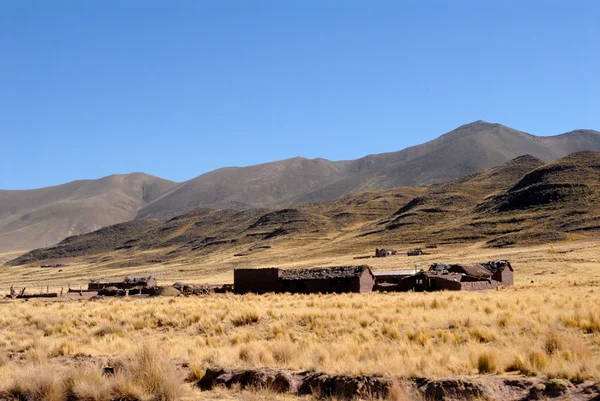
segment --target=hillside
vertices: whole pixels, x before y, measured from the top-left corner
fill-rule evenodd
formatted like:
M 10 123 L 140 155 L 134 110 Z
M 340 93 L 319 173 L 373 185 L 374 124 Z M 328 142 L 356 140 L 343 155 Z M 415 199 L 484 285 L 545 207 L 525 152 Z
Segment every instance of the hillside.
M 290 206 L 312 201 L 330 200 L 353 193 L 406 186 L 434 184 L 460 178 L 501 164 L 522 155 L 528 154 L 545 161 L 549 162 L 573 152 L 584 150 L 600 150 L 600 133 L 589 130 L 580 130 L 552 137 L 538 137 L 497 124 L 478 121 L 460 127 L 432 141 L 396 152 L 368 156 L 356 160 L 335 162 L 322 159 L 309 160 L 300 157 L 276 162 L 241 168 L 226 168 L 210 172 L 182 184 L 142 209 L 138 214 L 138 218 L 158 217 L 169 218 L 196 207 L 246 209 L 259 207 Z
M 272 209 L 254 209 L 245 211 L 197 209 L 163 223 L 139 220 L 138 225 L 128 224 L 118 226 L 118 240 L 105 240 L 106 229 L 69 239 L 53 247 L 32 252 L 14 260 L 10 264 L 17 265 L 71 256 L 86 256 L 89 263 L 101 263 L 109 267 L 138 266 L 148 264 L 199 263 L 208 255 L 219 255 L 222 260 L 230 260 L 261 252 L 268 256 L 269 248 L 288 249 L 291 257 L 310 252 L 314 244 L 320 244 L 320 252 L 327 254 L 371 252 L 374 247 L 405 244 L 410 247 L 430 242 L 443 244 L 484 242 L 491 247 L 500 247 L 548 242 L 573 236 L 577 238 L 593 235 L 600 230 L 600 152 L 585 151 L 573 154 L 548 164 L 530 155 L 522 156 L 501 165 L 448 183 L 421 187 L 408 187 L 350 195 L 331 201 L 315 202 L 292 208 Z M 110 245 L 88 248 L 87 244 L 105 243 Z
M 115 175 L 96 180 L 82 180 L 47 188 L 19 191 L 0 191 L 0 251 L 23 250 L 54 244 L 69 236 L 91 232 L 103 227 L 133 219 L 139 209 L 175 185 L 175 183 L 156 177 L 140 173 L 125 175 Z
M 309 160 L 300 157 L 248 167 L 232 167 L 216 170 L 182 183 L 175 183 L 145 174 L 115 175 L 96 180 L 77 181 L 53 187 L 24 191 L 0 191 L 0 252 L 21 251 L 54 244 L 69 236 L 90 232 L 109 225 L 134 219 L 158 218 L 166 220 L 198 208 L 244 210 L 259 208 L 295 208 L 305 203 L 325 201 L 369 191 L 386 190 L 400 187 L 437 184 L 474 174 L 479 171 L 497 166 L 524 154 L 549 162 L 576 151 L 585 150 L 600 150 L 600 133 L 589 130 L 580 130 L 552 137 L 538 137 L 497 124 L 478 121 L 460 127 L 432 141 L 396 152 L 365 156 L 361 159 L 335 162 L 322 159 Z

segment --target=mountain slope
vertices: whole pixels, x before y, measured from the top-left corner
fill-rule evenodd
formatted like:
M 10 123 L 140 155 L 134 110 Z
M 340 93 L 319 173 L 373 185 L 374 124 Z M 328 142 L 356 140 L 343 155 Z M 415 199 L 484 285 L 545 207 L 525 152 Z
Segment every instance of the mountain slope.
M 196 207 L 245 209 L 257 207 L 290 206 L 307 202 L 327 200 L 354 193 L 405 186 L 433 184 L 456 179 L 506 162 L 519 156 L 527 154 L 548 162 L 576 151 L 585 150 L 600 150 L 600 133 L 589 130 L 580 130 L 552 137 L 538 137 L 497 124 L 478 121 L 460 127 L 432 141 L 396 152 L 367 156 L 357 160 L 333 162 L 323 159 L 311 160 L 296 158 L 249 167 L 220 169 L 200 176 L 184 183 L 138 212 L 138 218 L 169 218 Z
M 422 187 L 407 187 L 350 195 L 333 200 L 277 209 L 227 210 L 196 209 L 163 223 L 145 220 L 129 223 L 68 239 L 53 247 L 33 251 L 10 262 L 13 266 L 60 258 L 85 256 L 88 263 L 101 263 L 106 267 L 138 266 L 157 263 L 176 264 L 201 264 L 208 256 L 231 263 L 245 260 L 238 258 L 260 251 L 268 257 L 270 247 L 288 250 L 292 259 L 315 251 L 315 243 L 321 253 L 331 256 L 369 251 L 376 247 L 404 244 L 414 246 L 432 242 L 441 244 L 482 242 L 492 247 L 549 242 L 569 237 L 580 238 L 600 233 L 600 152 L 586 151 L 575 153 L 548 164 L 530 155 L 522 156 L 503 164 L 451 182 Z
M 54 244 L 68 236 L 91 232 L 103 227 L 126 221 L 131 220 L 144 205 L 154 200 L 161 194 L 173 187 L 175 183 L 156 177 L 140 173 L 124 175 L 115 175 L 95 180 L 84 180 L 71 182 L 63 185 L 33 190 L 15 191 L 0 191 L 0 251 L 6 250 L 29 249 Z
M 552 137 L 537 137 L 501 125 L 478 121 L 460 127 L 432 141 L 396 152 L 368 156 L 355 160 L 333 162 L 323 159 L 308 160 L 300 157 L 243 168 L 225 168 L 213 171 L 186 182 L 178 184 L 143 174 L 117 175 L 97 180 L 77 181 L 58 186 L 27 191 L 0 191 L 0 251 L 24 250 L 55 243 L 70 235 L 89 232 L 105 226 L 138 218 L 155 218 L 168 219 L 198 208 L 246 210 L 256 208 L 291 208 L 308 202 L 325 201 L 363 192 L 409 186 L 434 184 L 459 178 L 499 165 L 524 154 L 528 154 L 547 162 L 579 150 L 600 150 L 600 133 L 588 130 L 580 130 Z

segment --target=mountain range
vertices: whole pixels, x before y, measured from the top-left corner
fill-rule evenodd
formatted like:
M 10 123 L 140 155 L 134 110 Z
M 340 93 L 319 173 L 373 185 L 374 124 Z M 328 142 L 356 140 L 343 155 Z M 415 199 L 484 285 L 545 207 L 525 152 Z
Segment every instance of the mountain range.
M 297 261 L 316 254 L 329 257 L 370 253 L 377 247 L 398 246 L 421 247 L 429 242 L 442 245 L 482 243 L 485 247 L 496 248 L 596 237 L 600 231 L 600 151 L 581 151 L 548 163 L 530 155 L 520 156 L 501 165 L 450 182 L 425 186 L 413 186 L 353 194 L 332 200 L 309 203 L 289 208 L 266 208 L 243 210 L 198 208 L 164 222 L 158 219 L 139 219 L 107 227 L 94 232 L 68 238 L 54 246 L 31 251 L 11 261 L 9 265 L 35 265 L 41 263 L 81 263 L 100 267 L 115 268 L 154 265 L 203 265 L 210 259 L 226 266 L 258 262 L 272 263 L 275 254 L 278 261 Z
M 169 219 L 197 208 L 243 210 L 262 208 L 283 208 L 314 202 L 331 200 L 357 193 L 403 187 L 430 185 L 458 179 L 502 164 L 523 155 L 529 155 L 543 162 L 550 162 L 574 152 L 585 150 L 600 150 L 600 133 L 592 130 L 578 130 L 551 137 L 538 137 L 497 124 L 477 121 L 462 126 L 426 143 L 395 152 L 367 156 L 356 160 L 338 161 L 296 158 L 246 167 L 230 167 L 216 170 L 182 183 L 177 183 L 141 173 L 111 176 L 96 180 L 77 181 L 53 187 L 22 191 L 0 191 L 0 251 L 24 250 L 52 245 L 69 236 L 90 232 L 106 226 L 135 219 Z

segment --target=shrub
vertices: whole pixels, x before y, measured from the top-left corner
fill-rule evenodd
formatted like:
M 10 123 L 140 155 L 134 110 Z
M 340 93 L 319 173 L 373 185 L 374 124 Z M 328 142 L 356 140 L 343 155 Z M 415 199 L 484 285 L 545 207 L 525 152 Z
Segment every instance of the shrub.
M 65 380 L 66 391 L 69 399 L 92 401 L 108 401 L 111 392 L 110 383 L 108 379 L 102 375 L 100 368 L 91 364 L 90 366 L 74 368 L 69 372 Z
M 546 353 L 540 350 L 535 350 L 530 352 L 529 357 L 529 361 L 532 367 L 538 370 L 542 370 L 543 369 L 547 366 L 549 362 Z
M 548 355 L 552 355 L 564 349 L 564 342 L 556 331 L 550 331 L 547 336 L 544 343 L 544 349 Z
M 505 371 L 510 372 L 519 372 L 525 374 L 526 374 L 530 373 L 530 369 L 528 367 L 526 362 L 522 357 L 517 355 L 518 356 L 515 356 L 513 360 L 505 369 Z
M 484 352 L 478 356 L 477 362 L 477 366 L 479 373 L 493 373 L 497 372 L 498 368 L 498 364 L 495 355 L 490 352 Z
M 260 319 L 260 317 L 259 313 L 254 311 L 249 311 L 251 312 L 246 312 L 239 315 L 235 317 L 231 320 L 232 324 L 236 327 L 253 324 L 257 323 Z
M 141 400 L 148 394 L 153 396 L 153 399 L 163 401 L 172 401 L 176 400 L 183 394 L 184 386 L 183 378 L 179 374 L 170 360 L 163 354 L 158 351 L 158 346 L 151 343 L 142 344 L 133 358 L 122 361 L 121 365 L 115 374 L 113 389 L 112 390 L 113 398 L 131 400 Z
M 66 393 L 65 388 L 61 379 L 60 373 L 57 374 L 56 370 L 49 366 L 45 365 L 38 365 L 20 372 L 14 376 L 6 391 L 9 396 L 16 400 L 39 401 L 66 401 Z

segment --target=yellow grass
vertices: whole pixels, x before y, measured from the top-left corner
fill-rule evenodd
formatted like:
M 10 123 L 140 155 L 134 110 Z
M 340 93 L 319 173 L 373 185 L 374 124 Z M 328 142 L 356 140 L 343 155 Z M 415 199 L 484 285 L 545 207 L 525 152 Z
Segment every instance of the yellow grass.
M 208 366 L 239 367 L 274 367 L 288 369 L 311 369 L 333 373 L 441 377 L 458 375 L 509 374 L 520 373 L 578 380 L 600 381 L 600 279 L 599 243 L 587 241 L 548 246 L 502 250 L 460 247 L 438 250 L 436 254 L 413 258 L 404 257 L 365 260 L 377 268 L 407 268 L 416 262 L 427 264 L 433 261 L 471 261 L 506 258 L 514 264 L 517 284 L 513 287 L 486 292 L 393 293 L 305 295 L 248 295 L 218 294 L 213 296 L 54 302 L 39 300 L 0 302 L 0 386 L 13 390 L 32 382 L 52 396 L 56 386 L 87 394 L 86 399 L 103 399 L 93 390 L 104 385 L 124 396 L 131 393 L 142 399 L 153 394 L 181 391 L 161 384 L 149 384 L 158 376 L 175 377 L 176 373 L 144 368 L 145 376 L 136 375 L 134 369 L 124 378 L 117 374 L 108 384 L 98 378 L 98 364 L 132 354 L 135 366 L 156 366 L 150 354 L 145 356 L 139 345 L 152 342 L 158 351 L 171 359 L 160 364 L 175 367 L 174 360 L 190 366 L 186 374 L 197 380 Z M 29 381 L 32 369 L 52 365 L 68 367 L 83 356 L 89 359 L 78 372 L 83 378 L 79 388 L 66 380 L 58 384 L 41 376 Z M 352 263 L 350 256 L 299 262 L 282 259 L 280 263 L 287 266 L 341 264 Z M 229 273 L 193 275 L 189 266 L 182 273 L 188 281 L 228 281 Z M 237 399 L 263 399 L 255 392 L 235 392 Z M 175 271 L 164 273 L 164 278 L 178 279 Z M 202 396 L 219 398 L 218 391 Z M 168 381 L 181 383 L 184 377 Z

